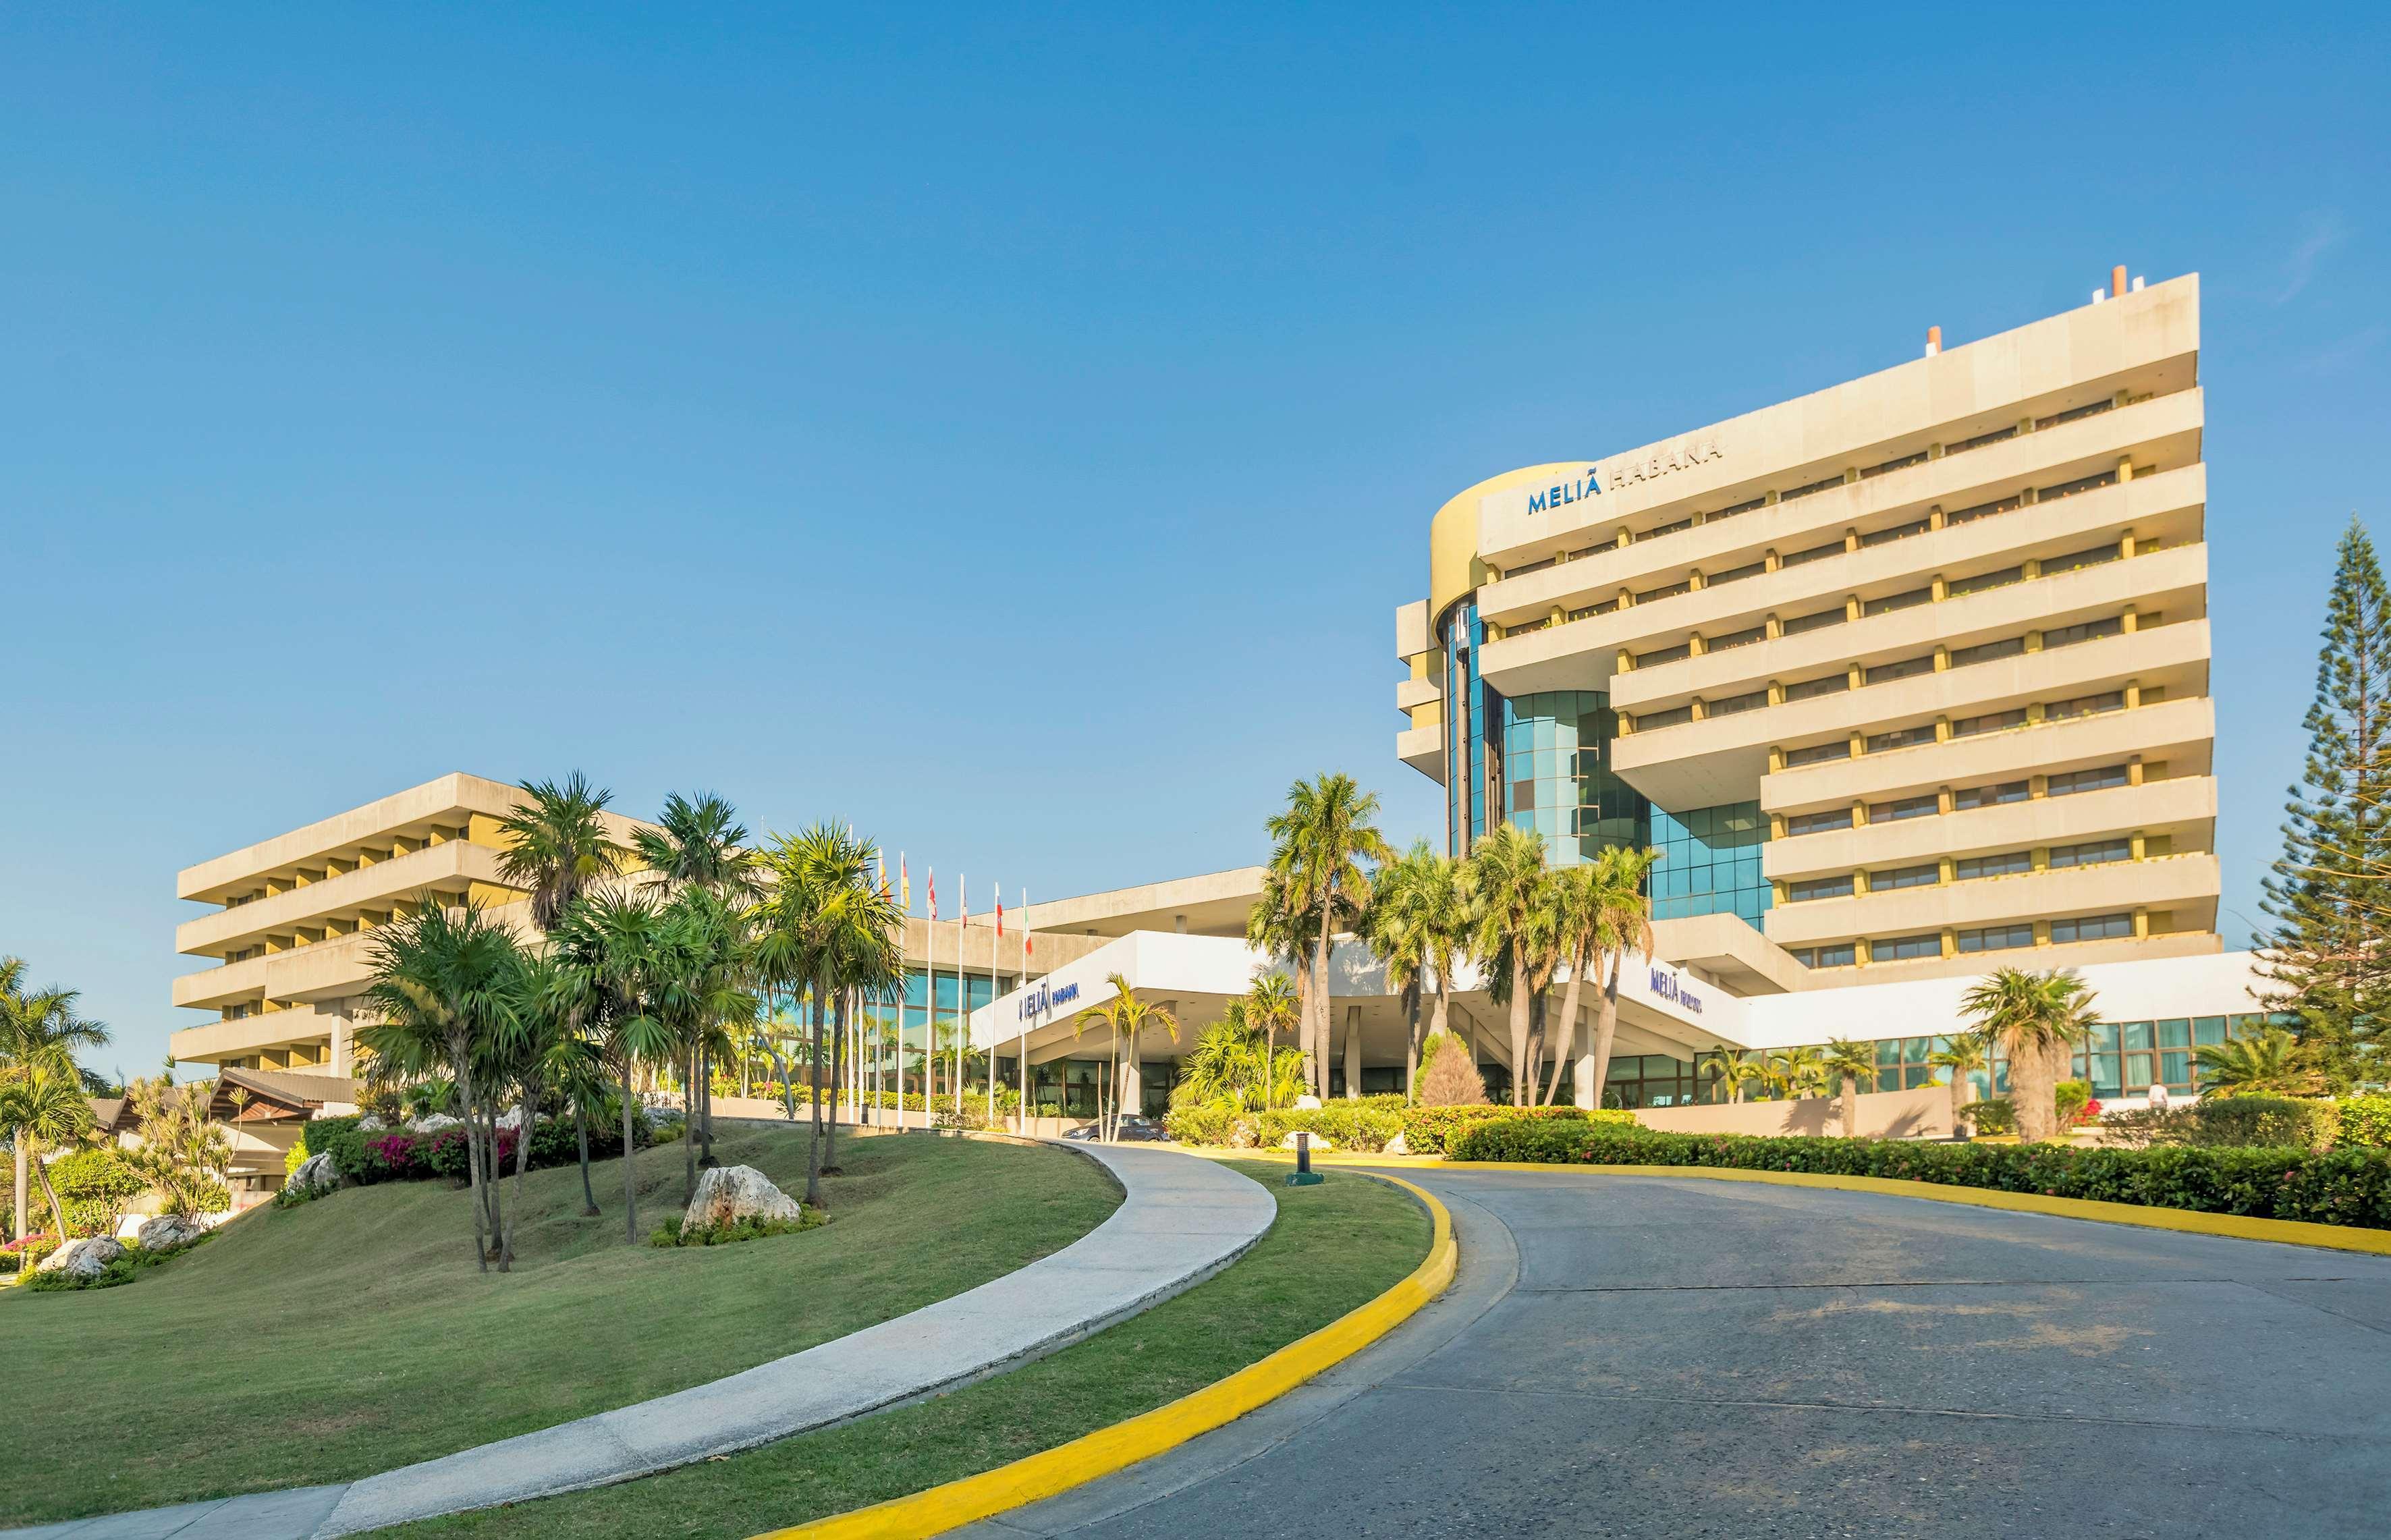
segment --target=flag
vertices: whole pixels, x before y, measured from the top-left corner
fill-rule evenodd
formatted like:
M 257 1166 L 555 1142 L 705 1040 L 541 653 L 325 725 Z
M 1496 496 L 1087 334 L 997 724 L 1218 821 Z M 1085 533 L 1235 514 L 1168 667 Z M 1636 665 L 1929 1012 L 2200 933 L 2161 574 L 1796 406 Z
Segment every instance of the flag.
M 1025 962 L 1034 951 L 1034 933 L 1027 927 L 1025 917 L 1024 922 L 1023 942 Z M 1027 903 L 1026 889 L 1021 892 L 1021 907 L 1026 916 Z
M 911 905 L 910 875 L 904 852 L 900 851 L 900 898 L 904 912 L 910 915 Z
M 969 922 L 967 889 L 967 880 L 959 875 L 958 880 L 958 899 L 960 911 L 960 925 L 967 929 Z
M 890 889 L 885 878 L 885 853 L 880 848 L 874 847 L 874 867 L 879 896 L 884 899 L 890 896 Z
M 926 882 L 928 916 L 934 923 L 937 917 L 937 908 L 935 883 L 935 868 L 930 868 L 927 872 Z
M 996 892 L 995 926 L 996 937 L 1000 939 L 1003 937 L 1003 912 L 1001 885 L 993 885 Z

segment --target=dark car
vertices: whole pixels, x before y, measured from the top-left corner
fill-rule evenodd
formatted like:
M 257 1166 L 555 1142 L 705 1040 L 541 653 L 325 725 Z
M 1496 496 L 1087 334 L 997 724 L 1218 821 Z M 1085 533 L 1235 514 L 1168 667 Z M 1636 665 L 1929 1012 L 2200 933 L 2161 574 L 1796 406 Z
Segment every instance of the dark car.
M 1164 1142 L 1169 1136 L 1161 1124 L 1140 1116 L 1124 1116 L 1118 1120 L 1115 1135 L 1116 1142 Z M 1100 1141 L 1103 1134 L 1103 1125 L 1101 1121 L 1068 1131 L 1061 1136 L 1066 1140 L 1084 1141 Z

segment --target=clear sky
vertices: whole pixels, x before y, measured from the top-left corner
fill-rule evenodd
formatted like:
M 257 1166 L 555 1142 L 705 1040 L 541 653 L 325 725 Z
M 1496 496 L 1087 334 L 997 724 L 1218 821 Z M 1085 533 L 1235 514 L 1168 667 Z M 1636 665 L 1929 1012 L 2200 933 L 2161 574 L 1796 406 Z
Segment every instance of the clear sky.
M 0 765 L 0 942 L 118 1029 L 117 1067 L 151 1072 L 172 1028 L 176 868 L 457 768 L 511 780 L 585 770 L 639 813 L 674 789 L 718 789 L 771 829 L 833 816 L 950 874 L 1046 897 L 1250 862 L 1288 782 L 1333 767 L 1381 790 L 1390 834 L 1436 833 L 1436 788 L 1394 759 L 1392 608 L 1424 591 L 1428 516 L 1470 481 L 1524 463 L 1607 454 L 1910 358 L 1933 323 L 1953 344 L 2083 303 L 2115 262 L 2153 279 L 2202 271 L 2227 936 L 2242 940 L 2300 745 L 2330 546 L 2353 510 L 2383 526 L 2391 122 L 2383 7 L 2057 7 L 1422 9 L 1378 6 L 895 10 L 888 7 L 12 7 L 0 14 L 0 648 L 8 718 Z

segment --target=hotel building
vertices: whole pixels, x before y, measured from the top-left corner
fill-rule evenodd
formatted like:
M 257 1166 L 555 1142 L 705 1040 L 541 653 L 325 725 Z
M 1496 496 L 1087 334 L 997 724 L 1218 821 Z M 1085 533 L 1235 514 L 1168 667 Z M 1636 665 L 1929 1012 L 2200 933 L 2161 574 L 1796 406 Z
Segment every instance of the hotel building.
M 1447 501 L 1430 522 L 1427 596 L 1397 610 L 1399 758 L 1443 785 L 1446 844 L 1458 856 L 1504 819 L 1540 833 L 1555 863 L 1585 861 L 1608 844 L 1653 847 L 1657 957 L 1625 971 L 1610 1095 L 1669 1126 L 1797 1127 L 1810 1103 L 1717 1107 L 1706 1057 L 1848 1038 L 1875 1040 L 1880 1067 L 1867 1127 L 1931 1133 L 1949 1124 L 1927 1055 L 1963 1024 L 1959 994 L 1994 966 L 2081 967 L 2106 1020 L 2076 1065 L 2100 1098 L 2198 1089 L 2192 1048 L 2263 1024 L 2248 957 L 2218 940 L 2197 278 L 2145 285 L 2118 272 L 2090 305 L 1920 359 L 1617 455 L 1550 462 L 1491 477 Z M 499 877 L 498 823 L 521 794 L 504 783 L 455 774 L 186 870 L 177 892 L 212 909 L 180 927 L 177 949 L 217 964 L 176 981 L 174 1003 L 215 1014 L 174 1037 L 175 1057 L 276 1081 L 281 1106 L 321 1076 L 327 1105 L 344 1100 L 372 930 L 433 894 L 488 905 L 527 932 L 524 895 Z M 1182 1024 L 1130 1044 L 1118 1071 L 1126 1097 L 1159 1114 L 1187 1045 L 1271 962 L 1243 943 L 1259 867 L 1033 905 L 998 942 L 989 923 L 908 922 L 908 999 L 885 1017 L 914 1043 L 964 1017 L 974 1043 L 1047 1115 L 1092 1116 L 1106 1045 L 1075 1023 L 1119 975 Z M 1350 938 L 1335 949 L 1331 1087 L 1346 1094 L 1401 1088 L 1410 1024 L 1376 960 Z M 1500 1014 L 1465 971 L 1453 1012 L 1499 1095 L 1514 1072 Z

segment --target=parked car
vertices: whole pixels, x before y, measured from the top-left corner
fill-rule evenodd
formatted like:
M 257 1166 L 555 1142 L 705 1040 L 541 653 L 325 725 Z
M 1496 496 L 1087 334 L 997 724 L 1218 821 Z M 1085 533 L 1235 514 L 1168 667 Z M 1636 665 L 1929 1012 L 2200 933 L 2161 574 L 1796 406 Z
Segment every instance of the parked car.
M 1116 1142 L 1164 1142 L 1169 1137 L 1161 1123 L 1134 1115 L 1119 1118 L 1116 1130 Z M 1103 1125 L 1100 1121 L 1068 1131 L 1062 1135 L 1065 1139 L 1079 1141 L 1100 1141 L 1103 1133 Z

